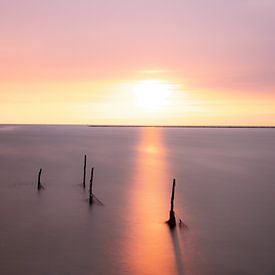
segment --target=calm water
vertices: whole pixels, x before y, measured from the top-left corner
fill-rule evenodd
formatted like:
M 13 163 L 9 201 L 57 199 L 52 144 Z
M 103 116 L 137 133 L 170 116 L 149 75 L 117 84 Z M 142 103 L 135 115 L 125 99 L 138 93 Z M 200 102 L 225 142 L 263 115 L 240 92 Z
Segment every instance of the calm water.
M 275 129 L 171 129 L 149 128 L 93 128 L 78 126 L 0 126 L 0 274 L 145 274 L 228 275 L 242 274 L 246 275 L 275 274 Z M 88 155 L 88 168 L 95 167 L 94 193 L 105 205 L 94 204 L 90 207 L 87 200 L 87 192 L 81 186 L 84 154 Z M 173 176 L 177 179 L 175 204 L 176 216 L 184 220 L 189 228 L 181 227 L 171 232 L 164 222 L 168 217 L 170 194 Z M 37 193 L 36 186 L 37 174 L 40 167 L 43 168 L 42 181 L 46 189 Z

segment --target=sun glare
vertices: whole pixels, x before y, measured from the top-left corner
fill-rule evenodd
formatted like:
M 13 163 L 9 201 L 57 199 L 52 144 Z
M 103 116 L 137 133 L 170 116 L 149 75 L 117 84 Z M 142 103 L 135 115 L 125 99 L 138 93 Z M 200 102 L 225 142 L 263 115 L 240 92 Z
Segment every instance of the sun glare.
M 161 80 L 141 80 L 136 83 L 133 90 L 134 90 L 135 97 L 136 101 L 136 104 L 141 107 L 148 110 L 153 110 L 158 109 L 167 104 L 171 93 L 171 84 Z

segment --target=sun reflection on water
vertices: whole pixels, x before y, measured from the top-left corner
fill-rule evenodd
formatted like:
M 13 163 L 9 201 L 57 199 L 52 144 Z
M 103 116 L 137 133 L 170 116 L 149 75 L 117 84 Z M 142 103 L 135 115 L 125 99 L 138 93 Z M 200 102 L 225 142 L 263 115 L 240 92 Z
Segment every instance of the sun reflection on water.
M 165 158 L 165 150 L 161 138 L 161 129 L 157 128 L 143 128 L 141 134 L 137 152 L 137 161 L 134 179 L 133 191 L 131 193 L 129 215 L 133 218 L 134 222 L 130 224 L 128 228 L 129 238 L 127 241 L 126 248 L 128 257 L 127 261 L 131 274 L 177 274 L 177 269 L 175 263 L 173 248 L 169 229 L 164 222 L 168 216 L 169 206 L 169 194 L 167 198 L 167 190 L 169 189 L 171 180 L 168 175 L 167 171 L 168 167 Z

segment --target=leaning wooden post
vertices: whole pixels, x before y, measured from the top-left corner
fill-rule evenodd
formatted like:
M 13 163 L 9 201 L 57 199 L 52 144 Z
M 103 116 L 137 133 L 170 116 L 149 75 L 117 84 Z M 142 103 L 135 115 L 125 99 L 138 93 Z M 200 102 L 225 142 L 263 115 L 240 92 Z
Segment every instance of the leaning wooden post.
M 89 204 L 92 204 L 93 202 L 93 198 L 92 187 L 93 179 L 94 175 L 93 177 L 94 173 L 94 166 L 91 170 L 90 184 L 89 191 Z
M 86 176 L 86 165 L 87 157 L 85 154 L 84 161 L 84 168 L 83 183 L 83 188 L 85 188 Z
M 176 221 L 174 211 L 174 197 L 175 189 L 176 181 L 177 180 L 173 179 L 172 195 L 171 196 L 171 206 L 170 210 L 169 219 L 167 222 L 169 224 L 170 228 L 174 228 L 176 225 Z
M 42 187 L 41 182 L 41 177 L 42 169 L 40 169 L 38 175 L 38 182 L 37 187 L 39 191 Z

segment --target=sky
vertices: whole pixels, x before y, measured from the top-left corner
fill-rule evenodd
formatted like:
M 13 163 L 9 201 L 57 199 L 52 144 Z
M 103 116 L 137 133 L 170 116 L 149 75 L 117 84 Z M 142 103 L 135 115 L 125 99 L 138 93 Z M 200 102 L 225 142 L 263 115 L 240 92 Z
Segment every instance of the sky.
M 191 1 L 179 0 L 46 0 L 0 0 L 0 123 L 80 124 L 183 125 L 275 125 L 275 0 L 195 0 Z

